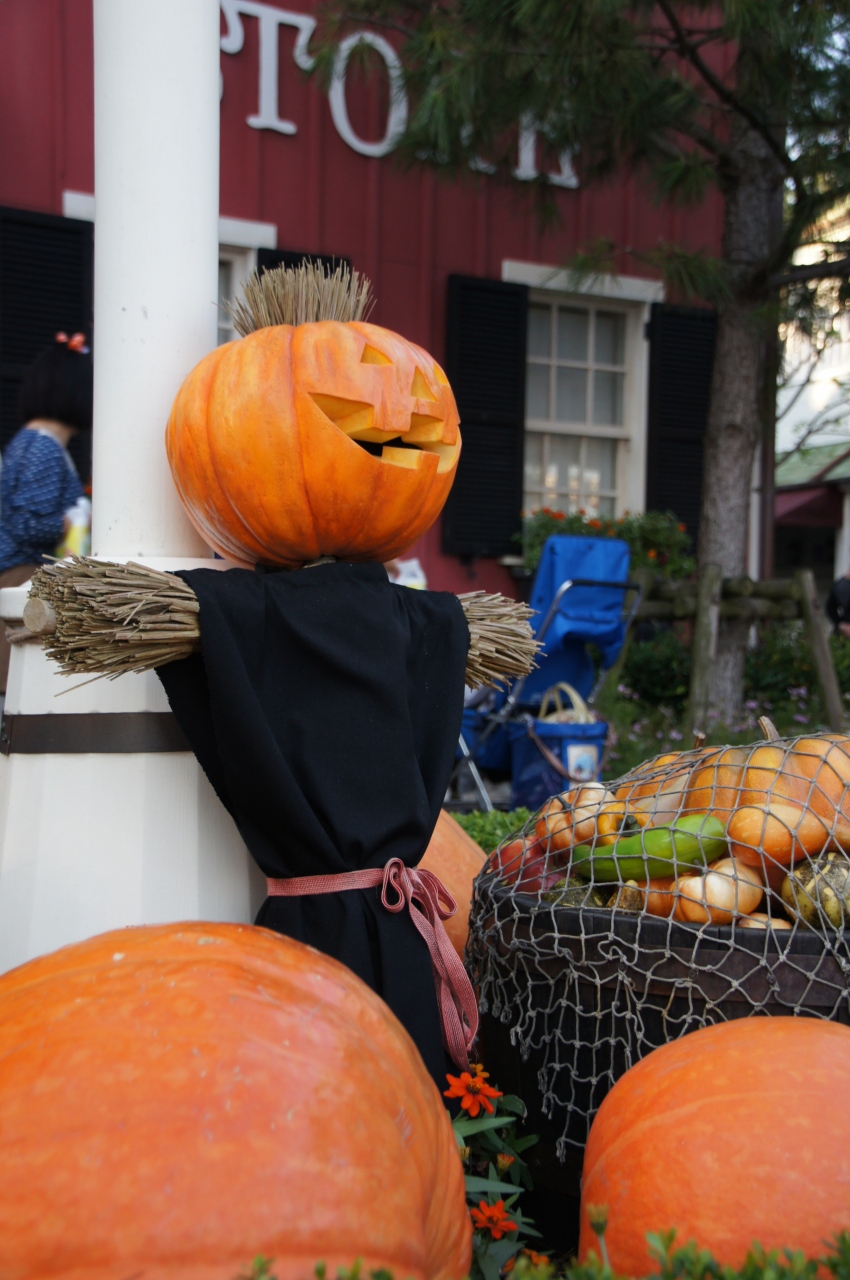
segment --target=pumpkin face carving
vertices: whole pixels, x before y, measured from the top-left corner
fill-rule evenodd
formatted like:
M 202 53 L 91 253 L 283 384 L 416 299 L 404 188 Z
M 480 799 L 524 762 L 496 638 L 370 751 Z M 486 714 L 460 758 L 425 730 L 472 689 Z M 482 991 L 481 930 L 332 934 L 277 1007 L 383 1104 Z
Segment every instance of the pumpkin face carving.
M 460 449 L 457 408 L 444 372 L 424 350 L 388 330 L 363 322 L 321 321 L 263 328 L 210 353 L 187 377 L 174 403 L 166 434 L 166 447 L 174 479 L 190 519 L 206 542 L 221 554 L 243 564 L 262 563 L 293 567 L 326 555 L 355 561 L 391 559 L 427 531 L 442 508 L 454 478 Z

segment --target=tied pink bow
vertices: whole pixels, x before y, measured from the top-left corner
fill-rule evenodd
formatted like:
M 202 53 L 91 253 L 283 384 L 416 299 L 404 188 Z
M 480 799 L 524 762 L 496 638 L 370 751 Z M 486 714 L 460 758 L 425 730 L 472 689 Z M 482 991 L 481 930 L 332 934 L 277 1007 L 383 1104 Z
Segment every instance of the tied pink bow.
M 270 896 L 299 896 L 381 886 L 381 902 L 386 909 L 394 913 L 408 909 L 415 926 L 425 941 L 430 954 L 441 1020 L 444 1045 L 452 1059 L 460 1069 L 469 1069 L 469 1051 L 477 1034 L 478 1022 L 477 1004 L 469 977 L 447 935 L 443 922 L 457 912 L 457 904 L 438 878 L 428 870 L 408 867 L 398 858 L 393 858 L 381 869 L 368 869 L 329 875 L 274 879 L 267 880 L 267 891 Z

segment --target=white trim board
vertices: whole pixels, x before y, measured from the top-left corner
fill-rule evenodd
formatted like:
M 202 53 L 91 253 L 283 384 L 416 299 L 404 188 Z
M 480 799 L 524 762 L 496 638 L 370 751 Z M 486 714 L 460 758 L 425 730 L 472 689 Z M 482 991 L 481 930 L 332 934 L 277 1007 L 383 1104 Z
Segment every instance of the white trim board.
M 257 248 L 277 248 L 277 226 L 274 224 L 224 216 L 219 216 L 219 243 L 238 248 L 256 249 Z M 95 222 L 95 196 L 88 193 L 66 190 L 63 194 L 63 216 L 91 222 Z
M 651 303 L 664 300 L 664 285 L 659 281 L 624 275 L 610 275 L 599 277 L 580 285 L 571 280 L 569 270 L 556 266 L 513 260 L 502 260 L 502 281 L 524 284 L 532 287 L 574 294 L 585 294 L 627 302 Z

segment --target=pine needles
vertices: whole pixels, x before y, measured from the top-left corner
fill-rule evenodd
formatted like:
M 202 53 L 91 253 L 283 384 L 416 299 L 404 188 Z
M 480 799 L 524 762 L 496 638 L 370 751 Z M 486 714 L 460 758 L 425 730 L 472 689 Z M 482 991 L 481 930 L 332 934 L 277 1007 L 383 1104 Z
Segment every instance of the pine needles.
M 64 673 L 113 678 L 129 672 L 142 672 L 186 657 L 202 649 L 198 600 L 189 586 L 177 576 L 130 563 L 118 564 L 77 557 L 41 567 L 34 575 L 30 596 L 48 603 L 55 616 L 55 629 L 42 636 L 43 647 Z M 471 632 L 465 682 L 471 687 L 490 686 L 529 674 L 540 646 L 533 638 L 528 620 L 532 612 L 527 605 L 480 591 L 459 596 Z
M 318 263 L 305 262 L 295 268 L 283 266 L 252 275 L 243 287 L 243 297 L 234 303 L 225 302 L 222 306 L 232 320 L 236 331 L 243 337 L 261 328 L 278 325 L 299 325 L 322 320 L 353 321 L 366 319 L 374 304 L 370 280 L 358 272 L 351 272 L 346 264 L 341 263 L 331 272 Z

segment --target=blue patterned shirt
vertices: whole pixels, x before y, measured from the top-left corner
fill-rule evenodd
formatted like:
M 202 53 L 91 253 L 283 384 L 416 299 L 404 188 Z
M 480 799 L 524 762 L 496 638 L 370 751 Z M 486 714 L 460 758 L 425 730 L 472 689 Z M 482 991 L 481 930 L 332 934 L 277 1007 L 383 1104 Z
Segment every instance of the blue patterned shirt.
M 53 437 L 33 429 L 21 428 L 4 452 L 0 477 L 0 572 L 20 564 L 40 562 L 44 556 L 52 554 L 63 535 L 65 514 L 83 494 L 81 482 L 69 454 Z

